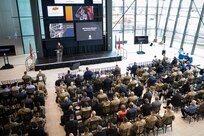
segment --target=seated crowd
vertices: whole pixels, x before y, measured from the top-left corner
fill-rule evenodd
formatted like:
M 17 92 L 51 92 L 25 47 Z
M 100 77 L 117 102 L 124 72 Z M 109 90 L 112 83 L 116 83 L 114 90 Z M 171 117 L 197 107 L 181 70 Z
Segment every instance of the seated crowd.
M 159 128 L 167 128 L 167 125 L 171 125 L 175 117 L 172 108 L 176 108 L 180 107 L 183 115 L 185 117 L 193 112 L 198 113 L 198 111 L 204 112 L 203 106 L 204 95 L 203 86 L 203 78 L 204 74 L 203 70 L 199 70 L 196 66 L 191 66 L 190 62 L 178 61 L 175 57 L 171 62 L 166 56 L 161 60 L 156 58 L 156 55 L 151 65 L 139 66 L 135 63 L 127 69 L 131 71 L 122 76 L 120 68 L 117 64 L 115 69 L 110 72 L 103 71 L 98 75 L 87 68 L 85 72 L 76 75 L 72 75 L 69 70 L 65 76 L 59 78 L 55 83 L 57 96 L 56 101 L 62 109 L 63 113 L 61 117 L 61 125 L 63 125 L 67 135 L 73 135 L 75 136 L 79 133 L 83 135 L 101 135 L 106 136 L 110 135 L 113 136 L 118 134 L 122 136 L 133 135 L 152 132 L 151 131 L 159 130 Z M 166 109 L 163 115 L 159 114 L 162 101 L 160 100 L 166 101 L 167 104 L 164 108 Z M 156 95 L 155 100 L 151 100 L 154 93 Z
M 45 117 L 45 98 L 47 94 L 46 85 L 45 87 L 46 78 L 45 73 L 44 75 L 40 69 L 39 72 L 36 76 L 36 80 L 35 80 L 25 72 L 23 76 L 22 77 L 22 82 L 16 82 L 12 84 L 4 84 L 1 86 L 0 93 L 0 135 L 3 136 L 18 135 L 39 136 L 46 136 L 47 134 L 44 129 L 44 126 L 46 122 Z

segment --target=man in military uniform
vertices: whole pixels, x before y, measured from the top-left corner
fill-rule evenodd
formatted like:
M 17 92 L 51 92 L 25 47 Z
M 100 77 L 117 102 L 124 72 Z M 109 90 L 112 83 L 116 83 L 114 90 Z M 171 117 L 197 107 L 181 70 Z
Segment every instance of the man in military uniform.
M 91 117 L 87 119 L 84 123 L 85 125 L 89 125 L 90 123 L 94 121 L 94 122 L 99 121 L 99 122 L 103 120 L 102 119 L 100 116 L 97 116 L 95 111 L 92 111 L 91 113 Z

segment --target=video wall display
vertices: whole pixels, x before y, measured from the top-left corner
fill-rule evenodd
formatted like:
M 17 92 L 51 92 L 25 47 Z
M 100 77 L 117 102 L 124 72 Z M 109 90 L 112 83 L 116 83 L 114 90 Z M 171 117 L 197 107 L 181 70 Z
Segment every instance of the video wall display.
M 78 34 L 78 38 L 82 41 L 86 39 L 89 40 L 99 39 L 103 39 L 102 34 L 103 30 L 102 23 L 96 23 L 99 22 L 103 22 L 103 9 L 102 0 L 93 0 L 89 1 L 81 0 L 42 0 L 43 19 L 45 31 L 45 38 L 47 39 L 62 38 L 66 37 L 68 39 L 77 41 L 76 31 L 77 32 L 79 32 L 81 28 L 76 28 L 79 26 L 87 27 L 96 28 L 93 32 L 88 31 L 93 34 L 88 34 L 90 35 L 90 36 L 83 39 L 80 38 L 80 34 Z M 87 31 L 80 31 L 82 32 L 81 37 L 84 33 L 87 37 L 88 32 Z M 83 24 L 77 24 L 81 22 Z
M 94 20 L 94 13 L 93 6 L 67 6 L 65 7 L 66 21 L 81 20 Z
M 103 38 L 102 33 L 102 22 L 79 22 L 77 23 L 76 24 L 76 40 L 79 41 L 95 40 L 98 40 Z
M 74 27 L 73 23 L 53 23 L 49 24 L 49 26 L 50 38 L 57 38 L 70 37 L 74 37 Z
M 64 13 L 63 6 L 47 6 L 47 9 L 48 17 L 53 17 L 64 16 Z
M 84 0 L 54 0 L 54 3 L 57 4 L 84 4 Z

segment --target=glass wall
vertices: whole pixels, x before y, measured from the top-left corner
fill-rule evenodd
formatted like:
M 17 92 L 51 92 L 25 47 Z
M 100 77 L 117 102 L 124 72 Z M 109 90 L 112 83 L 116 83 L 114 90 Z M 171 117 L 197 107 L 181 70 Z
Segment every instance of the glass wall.
M 26 54 L 30 53 L 29 52 L 29 43 L 31 43 L 34 53 L 36 50 L 35 42 L 34 37 L 33 25 L 32 18 L 30 3 L 30 1 L 28 0 L 17 0 L 19 15 L 20 22 L 21 28 L 21 34 L 22 34 L 21 36 L 23 40 L 24 52 Z
M 133 44 L 134 28 L 136 28 L 136 35 L 145 35 L 147 31 L 147 36 L 149 36 L 149 41 L 152 42 L 154 38 L 158 38 L 158 42 L 162 41 L 162 38 L 165 34 L 166 38 L 166 44 L 169 45 L 173 36 L 173 42 L 172 46 L 176 48 L 180 48 L 180 44 L 184 34 L 185 25 L 187 21 L 188 13 L 191 0 L 182 0 L 179 13 L 178 12 L 180 0 L 136 0 L 134 4 L 130 8 L 129 7 L 133 1 L 135 0 L 130 0 L 123 2 L 123 0 L 119 0 L 117 1 L 113 1 L 113 27 L 118 21 L 118 23 L 113 30 L 113 34 L 120 32 L 119 35 L 124 35 L 128 43 Z M 191 50 L 194 40 L 198 24 L 202 9 L 202 6 L 204 2 L 203 0 L 194 0 L 190 16 L 189 17 L 189 23 L 188 23 L 184 45 L 183 46 Z M 197 43 L 197 45 L 202 46 L 204 45 L 204 27 L 202 22 Z M 130 9 L 123 15 L 123 5 L 125 11 L 129 8 Z M 167 20 L 168 12 L 169 10 L 169 17 Z M 177 21 L 177 27 L 174 26 Z M 171 8 L 170 5 L 171 1 L 172 3 Z M 122 17 L 120 21 L 117 20 Z M 135 25 L 134 22 L 135 18 L 136 20 Z M 158 37 L 156 37 L 156 31 Z M 123 17 L 124 19 L 124 25 L 123 22 Z M 158 1 L 158 6 L 156 5 Z M 158 9 L 158 14 L 156 13 Z M 155 31 L 156 27 L 158 29 Z M 173 43 L 176 42 L 176 44 Z M 178 19 L 177 17 L 178 14 Z M 157 21 L 158 18 L 158 23 Z

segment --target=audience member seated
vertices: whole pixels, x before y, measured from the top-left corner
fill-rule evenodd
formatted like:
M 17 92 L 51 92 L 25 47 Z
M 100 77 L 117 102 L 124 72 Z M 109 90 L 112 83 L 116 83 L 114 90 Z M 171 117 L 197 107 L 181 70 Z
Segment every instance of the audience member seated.
M 126 117 L 127 117 L 129 121 L 133 121 L 135 118 L 137 114 L 137 106 L 132 102 L 130 102 L 129 105 L 128 109 L 127 107 L 127 112 Z
M 81 136 L 93 136 L 93 133 L 89 132 L 89 128 L 87 127 L 84 128 L 84 133 L 81 134 Z
M 64 78 L 66 84 L 69 86 L 71 82 L 75 81 L 74 80 L 73 76 L 70 72 L 70 70 L 68 70 L 67 73 Z
M 136 116 L 136 119 L 131 128 L 131 134 L 135 135 L 143 133 L 145 130 L 146 121 L 140 113 L 137 118 Z
M 29 130 L 28 135 L 29 136 L 46 136 L 49 135 L 45 132 L 44 128 L 40 127 L 35 123 L 33 121 L 32 126 L 33 127 Z
M 152 95 L 153 95 L 149 88 L 146 88 L 146 91 L 143 96 L 143 101 L 146 99 L 148 99 L 151 104 Z
M 174 112 L 172 110 L 170 106 L 167 106 L 163 116 L 162 119 L 163 123 L 164 122 L 170 117 L 171 117 L 173 121 L 175 118 Z
M 113 80 L 113 79 L 108 76 L 110 75 L 106 75 L 106 77 L 103 82 L 103 89 L 106 91 L 110 91 L 112 86 Z
M 63 102 L 59 104 L 61 105 L 60 106 L 63 112 L 65 112 L 70 105 L 72 105 L 72 101 L 67 97 L 65 97 Z
M 105 130 L 103 130 L 102 126 L 98 125 L 97 127 L 96 134 L 95 132 L 94 136 L 107 136 L 107 134 Z
M 61 117 L 61 121 L 60 125 L 64 125 L 67 120 L 69 119 L 71 114 L 74 115 L 74 119 L 76 120 L 77 119 L 76 112 L 71 104 L 68 109 L 64 111 L 62 116 Z M 90 108 L 90 110 L 91 110 L 91 109 Z
M 100 102 L 101 102 L 105 99 L 108 98 L 107 94 L 104 93 L 102 89 L 100 89 L 99 94 L 98 93 L 97 97 L 99 101 Z
M 94 111 L 91 112 L 91 117 L 87 119 L 84 123 L 86 125 L 91 129 L 93 130 L 94 128 L 95 130 L 100 123 L 101 125 L 102 119 L 100 116 L 96 115 L 96 112 Z
M 122 121 L 118 128 L 119 128 L 119 135 L 122 136 L 126 136 L 130 135 L 130 130 L 132 126 L 131 121 L 130 123 L 126 117 L 125 116 L 122 120 Z
M 122 121 L 125 116 L 126 118 L 127 110 L 125 106 L 126 105 L 121 105 L 120 109 L 117 114 L 118 116 L 118 121 L 122 122 L 120 121 Z
M 142 82 L 138 82 L 134 90 L 131 90 L 135 93 L 134 94 L 140 98 L 141 97 L 143 93 L 144 87 L 141 83 Z
M 198 107 L 195 100 L 192 100 L 191 104 L 190 105 L 185 107 L 186 108 L 181 109 L 181 112 L 183 116 L 182 117 L 182 118 L 186 118 L 187 115 L 192 115 L 196 113 Z
M 155 131 L 154 130 L 154 127 L 158 119 L 157 118 L 155 115 L 156 114 L 152 111 L 150 115 L 146 117 L 145 121 L 146 119 L 146 129 L 147 133 L 151 130 Z
M 158 96 L 156 96 L 155 99 L 156 100 L 152 102 L 152 109 L 155 113 L 159 113 L 161 105 L 161 101 L 160 101 Z
M 114 70 L 113 71 L 113 75 L 116 77 L 120 75 L 121 75 L 121 68 L 117 65 L 116 65 Z
M 90 97 L 88 97 L 86 92 L 85 91 L 80 99 L 80 105 L 83 106 L 86 102 L 90 103 L 91 101 Z
M 107 128 L 106 131 L 107 136 L 118 136 L 117 128 L 116 124 L 115 126 L 112 122 L 110 123 L 109 123 Z
M 84 80 L 84 78 L 78 74 L 77 75 L 77 76 L 75 80 L 75 83 L 77 87 L 81 87 L 82 84 Z
M 128 85 L 131 79 L 131 75 L 130 77 L 129 72 L 126 72 L 126 74 L 124 78 L 123 79 L 123 84 Z
M 147 116 L 151 114 L 150 113 L 152 110 L 152 105 L 150 104 L 148 99 L 146 99 L 148 98 L 144 99 L 144 104 L 142 105 L 141 109 L 143 116 Z
M 69 119 L 69 120 L 65 122 L 65 127 L 64 127 L 66 134 L 72 133 L 75 135 L 73 136 L 77 136 L 78 125 L 78 121 L 76 120 L 74 116 L 76 115 L 70 114 Z
M 131 93 L 130 91 L 130 97 L 129 95 L 128 100 L 129 104 L 131 102 L 133 102 L 135 105 L 138 99 L 138 97 L 134 94 L 133 90 Z
M 98 76 L 93 83 L 94 92 L 99 92 L 100 89 L 102 89 L 102 81 L 99 76 Z
M 63 78 L 59 76 L 57 80 L 55 82 L 55 86 L 58 87 L 64 82 Z

